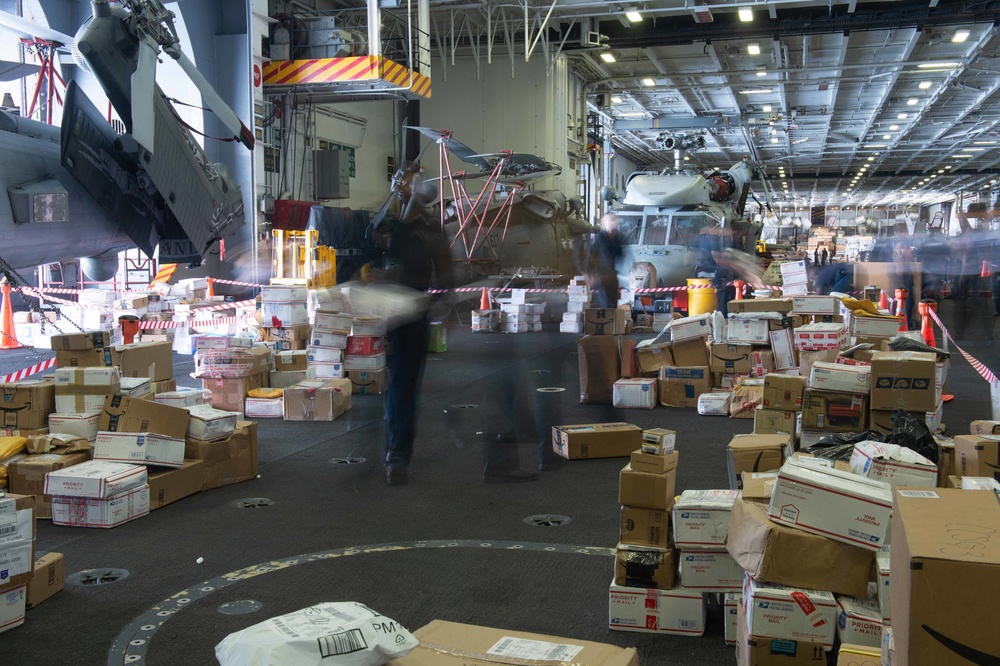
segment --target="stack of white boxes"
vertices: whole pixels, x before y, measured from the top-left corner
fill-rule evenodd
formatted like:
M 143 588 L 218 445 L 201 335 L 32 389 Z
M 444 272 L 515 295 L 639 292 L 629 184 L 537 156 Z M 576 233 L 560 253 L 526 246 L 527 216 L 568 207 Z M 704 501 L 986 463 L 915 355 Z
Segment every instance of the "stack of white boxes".
M 370 387 L 372 393 L 378 393 L 387 383 L 387 360 L 385 348 L 385 337 L 387 333 L 387 321 L 383 317 L 372 315 L 358 315 L 353 318 L 351 334 L 348 338 L 344 359 L 344 369 L 354 385 L 364 385 Z
M 522 289 L 513 289 L 509 301 L 501 302 L 501 331 L 508 333 L 542 332 L 541 316 L 544 310 L 544 303 L 527 303 L 527 291 Z
M 563 314 L 563 319 L 560 325 L 560 332 L 582 334 L 584 326 L 584 314 L 590 303 L 590 293 L 585 278 L 578 276 L 572 280 L 567 288 L 568 298 L 567 312 Z
M 675 502 L 673 509 L 674 542 L 679 551 L 681 585 L 684 589 L 696 592 L 708 592 L 720 593 L 740 591 L 743 580 L 743 571 L 726 549 L 726 537 L 730 516 L 734 502 L 741 496 L 738 490 L 685 490 Z
M 330 310 L 320 310 L 315 313 L 314 322 L 307 349 L 308 373 L 311 378 L 341 378 L 345 376 L 344 359 L 344 350 L 346 349 L 353 322 L 353 314 Z

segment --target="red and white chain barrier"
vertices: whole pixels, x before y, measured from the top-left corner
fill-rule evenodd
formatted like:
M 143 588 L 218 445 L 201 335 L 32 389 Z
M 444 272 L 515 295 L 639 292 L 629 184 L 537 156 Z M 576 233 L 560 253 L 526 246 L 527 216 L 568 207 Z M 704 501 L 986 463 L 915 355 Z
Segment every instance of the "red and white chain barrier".
M 54 357 L 29 367 L 4 376 L 0 376 L 0 383 L 4 383 L 17 382 L 35 374 L 42 372 L 55 366 L 57 361 Z
M 934 310 L 929 310 L 929 314 L 935 323 L 947 338 L 963 356 L 980 376 L 988 382 L 993 383 L 997 381 L 997 375 L 980 361 L 968 353 L 957 344 Z
M 172 321 L 139 321 L 139 328 L 144 330 L 153 329 L 177 329 L 185 326 L 192 327 L 208 327 L 218 325 L 238 323 L 255 319 L 255 315 L 251 314 L 242 316 L 226 317 L 214 319 L 200 320 L 196 320 L 188 322 Z
M 260 288 L 269 285 L 265 285 L 254 283 L 245 282 L 228 280 L 216 278 L 210 278 L 213 284 L 224 284 L 257 288 Z

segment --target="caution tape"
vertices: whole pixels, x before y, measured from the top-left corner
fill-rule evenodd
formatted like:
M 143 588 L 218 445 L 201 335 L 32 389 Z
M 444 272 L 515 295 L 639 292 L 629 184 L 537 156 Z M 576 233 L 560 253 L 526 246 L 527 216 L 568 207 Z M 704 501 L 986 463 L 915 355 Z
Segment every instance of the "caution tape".
M 240 286 L 244 286 L 256 288 L 261 288 L 268 285 L 253 283 L 237 281 L 228 280 L 216 278 L 210 278 L 214 284 L 224 284 Z
M 28 377 L 56 366 L 56 358 L 52 358 L 13 373 L 0 377 L 0 383 L 7 383 L 20 381 Z
M 997 381 L 997 376 L 987 366 L 960 347 L 955 341 L 934 310 L 927 310 L 935 323 L 942 331 L 947 338 L 963 356 L 980 376 L 988 382 L 993 383 Z

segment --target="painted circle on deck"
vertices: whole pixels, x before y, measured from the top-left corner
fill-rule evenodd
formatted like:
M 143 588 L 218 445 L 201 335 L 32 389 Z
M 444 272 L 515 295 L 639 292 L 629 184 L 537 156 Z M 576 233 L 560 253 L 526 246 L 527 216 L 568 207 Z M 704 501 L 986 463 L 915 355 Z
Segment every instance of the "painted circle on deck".
M 117 636 L 108 654 L 107 666 L 119 666 L 123 664 L 143 664 L 152 639 L 160 628 L 176 613 L 205 598 L 214 592 L 268 573 L 286 570 L 297 565 L 358 555 L 407 551 L 420 548 L 460 548 L 489 549 L 592 555 L 611 557 L 616 553 L 613 548 L 546 543 L 494 541 L 488 542 L 469 540 L 428 540 L 348 547 L 295 556 L 254 565 L 196 584 L 161 601 L 130 622 Z
M 536 389 L 537 392 L 548 393 L 557 393 L 566 391 L 565 387 L 543 387 Z

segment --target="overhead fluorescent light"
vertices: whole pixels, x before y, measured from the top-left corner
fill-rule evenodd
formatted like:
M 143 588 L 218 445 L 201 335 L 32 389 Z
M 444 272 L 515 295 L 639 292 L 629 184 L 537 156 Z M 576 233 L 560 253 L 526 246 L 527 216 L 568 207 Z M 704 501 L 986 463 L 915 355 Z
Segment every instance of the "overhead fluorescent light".
M 985 150 L 985 148 L 981 147 L 967 147 L 966 150 L 968 152 L 979 152 Z
M 945 168 L 947 170 L 953 169 L 951 165 L 946 165 Z
M 886 135 L 882 135 L 882 139 L 885 140 L 889 140 L 891 137 L 891 135 L 885 134 Z
M 966 41 L 970 35 L 970 31 L 966 29 L 960 29 L 955 32 L 953 36 L 951 41 L 954 43 L 961 43 Z
M 747 48 L 750 55 L 759 55 L 761 52 L 760 47 L 758 43 L 750 43 Z
M 903 113 L 899 113 L 897 116 L 898 119 L 903 120 L 907 119 L 908 118 L 908 114 L 904 112 Z
M 772 109 L 771 105 L 763 105 L 761 110 L 765 113 L 769 113 L 773 110 Z
M 890 125 L 889 128 L 890 131 L 897 131 L 899 128 L 899 126 L 897 125 Z
M 865 143 L 864 148 L 869 149 L 874 149 L 885 148 L 887 144 L 866 144 Z
M 741 7 L 738 12 L 739 18 L 741 22 L 753 22 L 753 12 L 751 8 L 747 7 Z
M 918 104 L 919 100 L 916 98 L 909 98 L 906 102 L 907 106 L 914 106 Z
M 613 63 L 617 61 L 613 54 L 606 52 L 600 54 L 600 58 L 607 63 Z
M 956 154 L 952 156 L 953 158 L 958 159 L 970 158 L 973 156 L 970 154 Z
M 635 9 L 630 9 L 625 11 L 625 16 L 630 22 L 634 23 L 641 22 L 643 18 L 640 12 Z
M 655 85 L 655 81 L 651 78 L 643 78 L 641 82 L 645 86 L 651 87 Z
M 611 100 L 613 104 L 620 104 L 623 102 L 623 98 L 619 96 L 612 96 Z
M 642 117 L 646 115 L 645 112 L 622 112 L 618 114 L 621 117 Z
M 872 156 L 871 156 L 867 158 L 867 161 L 871 162 L 874 161 L 875 158 Z
M 758 88 L 756 89 L 745 89 L 740 91 L 743 95 L 760 94 L 768 94 L 772 93 L 772 88 Z
M 951 61 L 931 61 L 933 62 L 922 63 L 918 65 L 918 69 L 954 69 L 959 67 L 962 63 Z
M 975 141 L 974 140 L 973 145 L 997 145 L 997 141 Z
M 763 77 L 767 75 L 767 74 L 766 70 L 758 70 L 755 74 L 759 77 Z
M 928 81 L 921 81 L 918 86 L 919 89 L 924 90 L 931 88 L 932 82 Z
M 777 137 L 772 137 L 771 139 L 771 143 L 773 144 L 777 144 L 779 140 L 778 139 Z

